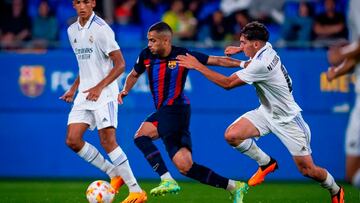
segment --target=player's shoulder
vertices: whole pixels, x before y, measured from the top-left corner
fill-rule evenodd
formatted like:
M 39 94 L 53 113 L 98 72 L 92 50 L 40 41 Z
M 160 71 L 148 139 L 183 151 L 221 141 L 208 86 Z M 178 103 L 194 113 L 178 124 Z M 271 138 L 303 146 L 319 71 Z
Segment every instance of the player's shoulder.
M 77 30 L 78 28 L 78 22 L 76 21 L 72 23 L 67 29 L 67 31 L 69 34 Z
M 175 55 L 183 55 L 189 52 L 189 50 L 187 48 L 175 46 L 172 46 L 172 53 Z

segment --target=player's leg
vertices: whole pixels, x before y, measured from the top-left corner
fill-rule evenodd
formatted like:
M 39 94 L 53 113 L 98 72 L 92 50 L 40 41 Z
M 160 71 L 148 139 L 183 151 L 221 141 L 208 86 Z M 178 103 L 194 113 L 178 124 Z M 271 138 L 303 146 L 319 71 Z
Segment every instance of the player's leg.
M 113 170 L 116 176 L 111 179 L 111 184 L 117 191 L 122 184 L 123 184 L 122 179 L 128 187 L 130 192 L 129 196 L 127 198 L 124 202 L 132 201 L 135 203 L 140 203 L 146 201 L 147 197 L 145 192 L 143 192 L 134 176 L 132 171 L 128 160 L 126 155 L 118 144 L 116 140 L 117 114 L 117 107 L 118 107 L 116 102 L 109 102 L 107 105 L 94 111 L 94 115 L 100 139 L 100 142 L 102 146 L 108 154 L 114 166 Z
M 259 184 L 263 182 L 266 176 L 271 172 L 275 171 L 278 167 L 276 160 L 272 158 L 260 149 L 256 144 L 252 137 L 258 137 L 269 133 L 268 123 L 266 120 L 258 110 L 254 110 L 247 113 L 239 118 L 230 125 L 227 129 L 225 133 L 225 140 L 238 151 L 246 155 L 258 163 L 259 167 L 255 174 L 249 179 L 248 183 L 251 187 Z
M 301 174 L 314 180 L 320 183 L 322 187 L 329 190 L 332 197 L 333 202 L 338 203 L 344 203 L 344 192 L 342 188 L 338 185 L 336 183 L 332 175 L 325 169 L 315 165 L 311 156 L 311 146 L 310 148 L 311 134 L 310 129 L 306 122 L 303 119 L 300 113 L 292 120 L 285 125 L 278 125 L 274 123 L 272 130 L 287 148 L 293 157 L 298 169 L 301 173 Z
M 93 165 L 109 175 L 109 176 L 113 176 L 112 172 L 113 166 L 109 161 L 104 158 L 94 146 L 87 142 L 83 140 L 83 135 L 88 128 L 92 129 L 95 127 L 95 123 L 94 118 L 91 112 L 87 110 L 72 110 L 69 115 L 67 131 L 66 140 L 66 144 L 75 152 L 82 158 Z
M 360 156 L 350 155 L 346 155 L 346 181 L 347 181 L 357 187 L 360 188 Z
M 355 186 L 360 187 L 360 96 L 358 96 L 356 102 L 356 104 L 353 109 L 350 117 L 349 122 L 346 133 L 345 145 L 346 151 L 346 174 L 345 179 L 349 182 L 351 183 Z
M 315 165 L 311 156 L 312 155 L 307 155 L 303 156 L 293 156 L 293 158 L 297 166 L 299 171 L 305 176 L 310 178 L 320 183 L 323 188 L 328 189 L 332 197 L 332 202 L 335 203 L 343 203 L 344 201 L 344 191 L 335 181 L 333 177 L 327 170 L 316 165 Z
M 181 147 L 175 154 L 172 158 L 172 160 L 175 165 L 182 174 L 188 177 L 198 181 L 204 184 L 219 188 L 222 188 L 229 191 L 231 193 L 233 200 L 237 203 L 242 203 L 243 197 L 246 192 L 248 188 L 247 184 L 242 182 L 229 179 L 222 176 L 216 173 L 210 169 L 202 165 L 193 162 L 192 157 L 191 151 L 185 147 Z
M 140 150 L 143 154 L 146 159 L 153 169 L 159 176 L 162 179 L 159 185 L 151 190 L 150 194 L 155 196 L 168 194 L 169 193 L 176 193 L 180 191 L 180 188 L 169 172 L 158 149 L 153 142 L 153 140 L 159 138 L 157 127 L 157 112 L 147 118 L 147 121 L 143 122 L 137 131 L 134 140 L 135 144 Z

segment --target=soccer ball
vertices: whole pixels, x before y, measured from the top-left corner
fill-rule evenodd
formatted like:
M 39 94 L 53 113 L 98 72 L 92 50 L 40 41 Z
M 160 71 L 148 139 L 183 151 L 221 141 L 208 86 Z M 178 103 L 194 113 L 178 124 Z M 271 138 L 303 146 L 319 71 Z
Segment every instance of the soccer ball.
M 96 180 L 89 185 L 86 191 L 86 196 L 89 203 L 112 203 L 113 200 L 115 195 L 115 191 L 107 181 L 101 180 Z

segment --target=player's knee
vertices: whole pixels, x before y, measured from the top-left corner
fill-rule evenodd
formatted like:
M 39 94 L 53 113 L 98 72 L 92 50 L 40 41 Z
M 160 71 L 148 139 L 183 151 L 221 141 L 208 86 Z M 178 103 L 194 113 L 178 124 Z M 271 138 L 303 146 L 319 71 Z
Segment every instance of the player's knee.
M 80 140 L 75 138 L 76 137 L 68 136 L 67 136 L 66 140 L 66 144 L 68 147 L 74 151 L 79 151 L 81 148 L 81 144 Z
M 240 139 L 240 135 L 239 133 L 234 131 L 235 130 L 228 129 L 225 133 L 224 138 L 225 136 L 225 139 L 229 144 L 233 146 L 236 146 L 240 143 L 238 143 Z
M 191 162 L 184 160 L 177 160 L 175 163 L 175 165 L 180 173 L 184 175 L 186 175 L 191 168 L 192 164 Z

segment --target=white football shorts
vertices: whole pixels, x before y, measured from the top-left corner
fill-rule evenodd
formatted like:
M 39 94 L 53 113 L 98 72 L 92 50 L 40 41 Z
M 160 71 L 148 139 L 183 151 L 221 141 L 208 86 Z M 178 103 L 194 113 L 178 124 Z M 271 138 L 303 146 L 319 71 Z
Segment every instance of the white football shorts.
M 345 146 L 346 154 L 349 155 L 360 156 L 360 94 L 357 94 L 355 105 L 351 113 L 346 133 Z
M 310 146 L 311 136 L 310 128 L 307 124 L 303 119 L 300 112 L 291 122 L 283 123 L 277 123 L 270 120 L 265 117 L 263 112 L 259 109 L 255 109 L 246 113 L 239 118 L 243 117 L 249 120 L 259 131 L 261 136 L 267 135 L 272 132 L 277 136 L 286 147 L 292 156 L 301 156 L 310 155 L 312 151 Z
M 118 105 L 116 101 L 111 101 L 100 108 L 95 110 L 77 109 L 73 108 L 69 114 L 68 119 L 68 125 L 74 123 L 84 123 L 89 124 L 89 129 L 93 131 L 96 127 L 99 130 L 111 126 L 117 128 L 117 123 Z

